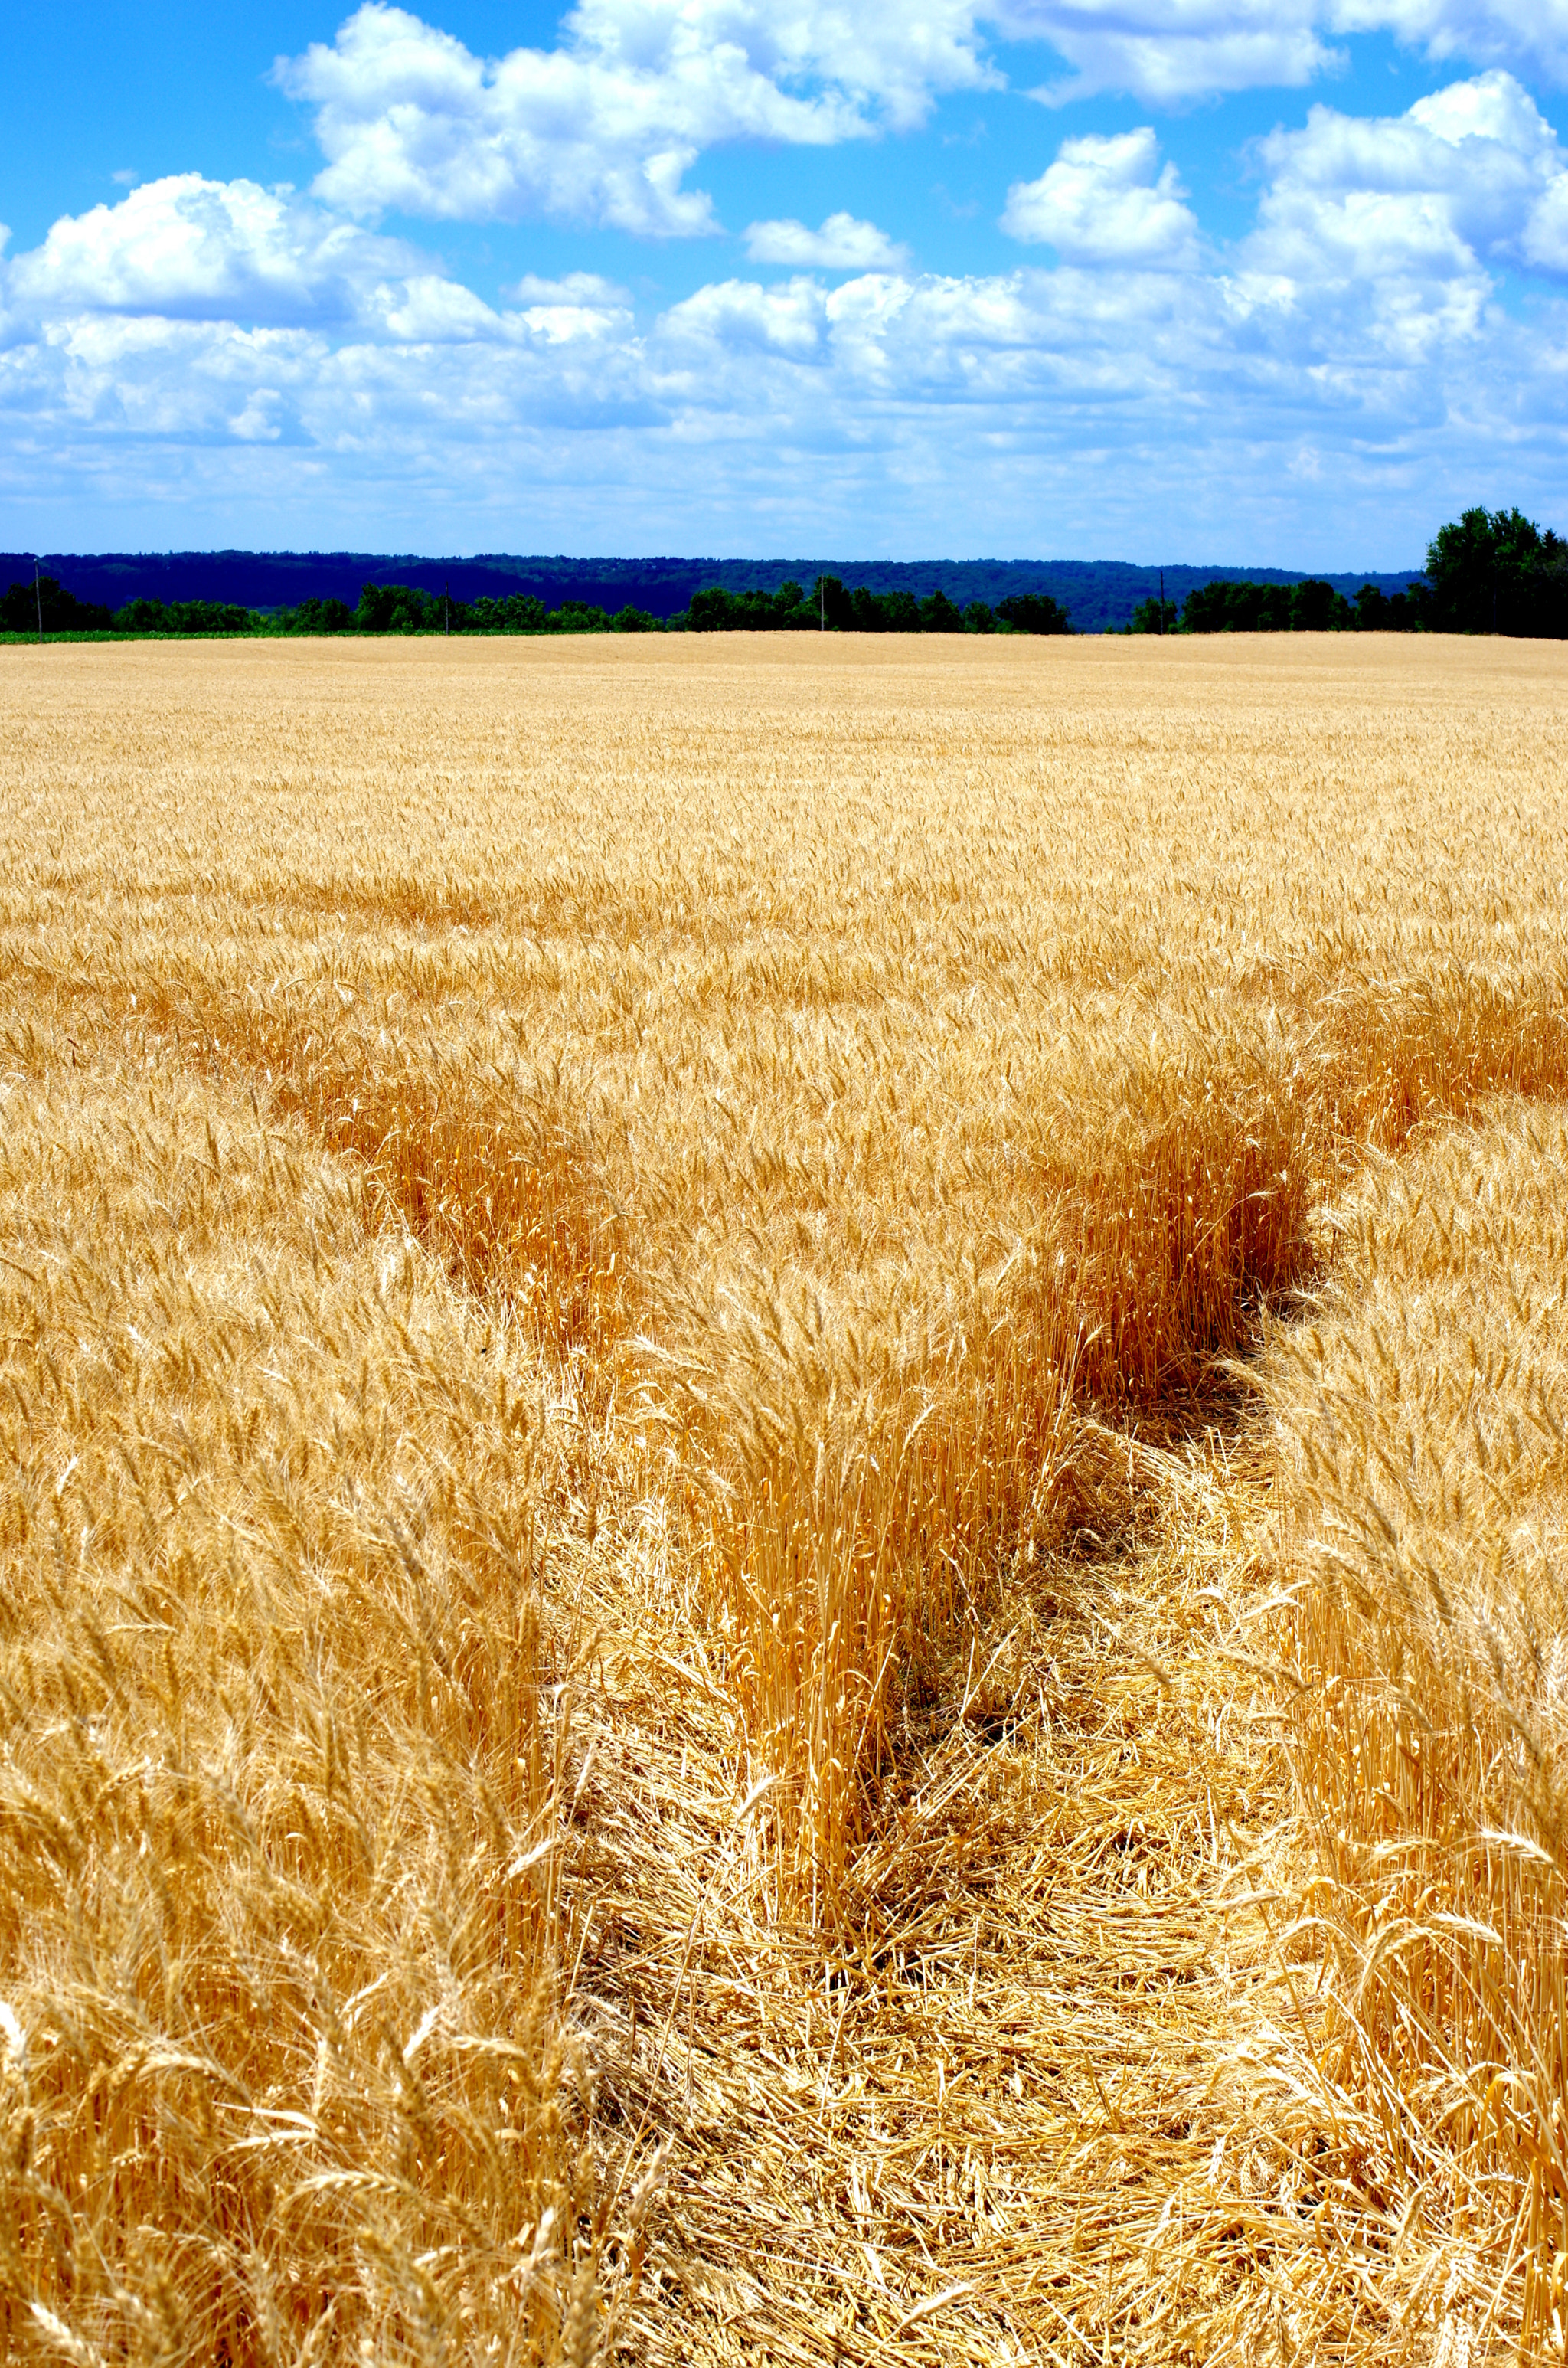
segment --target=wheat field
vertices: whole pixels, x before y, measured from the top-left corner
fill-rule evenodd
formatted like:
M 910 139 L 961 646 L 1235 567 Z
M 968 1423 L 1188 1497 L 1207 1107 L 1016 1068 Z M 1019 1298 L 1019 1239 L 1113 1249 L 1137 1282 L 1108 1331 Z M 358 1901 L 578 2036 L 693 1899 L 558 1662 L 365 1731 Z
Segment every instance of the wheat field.
M 99 2362 L 1409 2362 L 1562 2358 L 1568 2324 L 1568 664 L 1554 647 L 1415 638 L 1024 643 L 694 639 L 14 650 L 0 671 L 0 2323 L 7 2359 Z

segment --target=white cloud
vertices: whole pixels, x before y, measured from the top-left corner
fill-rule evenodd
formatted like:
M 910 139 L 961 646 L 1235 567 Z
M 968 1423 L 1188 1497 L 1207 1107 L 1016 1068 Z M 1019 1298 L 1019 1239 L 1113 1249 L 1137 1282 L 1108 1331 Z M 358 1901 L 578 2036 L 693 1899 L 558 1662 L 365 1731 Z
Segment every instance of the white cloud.
M 480 220 L 542 215 L 654 235 L 698 234 L 717 229 L 710 198 L 681 184 L 701 151 L 741 137 L 816 145 L 864 135 L 882 122 L 903 129 L 921 120 L 937 91 L 985 82 L 970 0 L 924 0 L 912 19 L 883 28 L 875 11 L 852 11 L 818 0 L 587 0 L 567 19 L 568 45 L 550 51 L 522 48 L 490 63 L 407 11 L 370 0 L 344 23 L 335 39 L 277 67 L 281 86 L 315 108 L 315 131 L 329 162 L 314 185 L 319 199 L 362 217 L 393 207 L 428 218 Z
M 1495 71 L 1425 97 L 1399 118 L 1355 119 L 1318 105 L 1301 131 L 1276 131 L 1257 146 L 1270 178 L 1243 257 L 1244 271 L 1313 290 L 1317 308 L 1335 290 L 1358 306 L 1397 306 L 1409 315 L 1421 294 L 1442 290 L 1474 313 L 1491 289 L 1493 271 L 1523 262 L 1561 270 L 1568 155 L 1528 93 L 1507 74 Z
M 536 334 L 522 315 L 494 315 L 462 345 L 460 365 L 383 324 L 376 336 L 94 314 L 0 350 L 0 499 L 84 503 L 104 526 L 135 495 L 146 502 L 149 538 L 168 541 L 185 500 L 222 515 L 225 539 L 447 548 L 956 550 L 1120 548 L 1143 556 L 1150 538 L 1211 560 L 1340 552 L 1358 563 L 1413 556 L 1452 495 L 1553 502 L 1563 478 L 1568 306 L 1546 310 L 1526 333 L 1494 314 L 1481 336 L 1449 319 L 1413 359 L 1384 321 L 1313 315 L 1309 289 L 1278 310 L 1244 312 L 1208 276 L 1059 268 L 961 279 L 867 275 L 828 290 L 806 278 L 772 288 L 738 279 L 703 290 L 641 334 L 629 319 L 607 330 L 597 308 Z
M 1096 91 L 1121 91 L 1160 107 L 1221 92 L 1268 85 L 1300 85 L 1335 62 L 1322 37 L 1333 0 L 998 0 L 994 20 L 1011 39 L 1048 41 L 1066 62 L 1072 73 L 1032 94 L 1052 104 Z
M 555 279 L 531 274 L 525 276 L 506 292 L 513 301 L 525 304 L 586 308 L 600 312 L 622 312 L 627 305 L 626 290 L 599 274 L 577 270 Z
M 1265 86 L 1299 86 L 1343 62 L 1333 40 L 1354 32 L 1387 32 L 1438 61 L 1462 57 L 1481 65 L 1503 64 L 1568 82 L 1568 0 L 998 0 L 977 12 L 994 30 L 1015 40 L 1048 41 L 1071 71 L 1033 94 L 1052 104 L 1096 91 L 1123 91 L 1154 105 L 1168 105 L 1221 92 Z
M 230 432 L 238 440 L 244 442 L 278 441 L 282 431 L 277 416 L 281 399 L 278 390 L 261 385 L 254 390 L 244 408 L 229 421 Z
M 1560 173 L 1551 179 L 1534 206 L 1519 244 L 1527 264 L 1554 276 L 1568 278 L 1568 178 Z
M 1055 161 L 1038 180 L 1011 188 L 1001 226 L 1020 241 L 1052 245 L 1064 261 L 1115 264 L 1134 268 L 1191 270 L 1198 261 L 1198 226 L 1172 164 L 1159 169 L 1157 139 L 1152 128 L 1143 127 L 1120 136 L 1073 138 L 1062 142 Z
M 523 308 L 519 318 L 532 333 L 553 346 L 588 338 L 624 336 L 631 331 L 632 314 L 626 292 L 597 274 L 575 272 L 555 280 L 528 275 L 508 292 L 511 302 Z
M 0 265 L 0 497 L 29 503 L 75 483 L 176 504 L 180 487 L 225 484 L 254 513 L 222 513 L 231 537 L 322 541 L 335 503 L 342 535 L 395 539 L 522 548 L 611 539 L 629 547 L 789 547 L 809 516 L 819 548 L 859 539 L 829 532 L 834 507 L 931 547 L 1062 547 L 1069 515 L 1110 541 L 1140 535 L 1157 484 L 1189 550 L 1220 557 L 1208 526 L 1242 518 L 1307 521 L 1314 537 L 1352 532 L 1370 498 L 1404 501 L 1429 522 L 1451 475 L 1460 495 L 1541 500 L 1530 488 L 1568 483 L 1568 303 L 1540 289 L 1526 324 L 1498 302 L 1503 271 L 1563 272 L 1568 256 L 1568 158 L 1522 85 L 1497 72 L 1454 83 L 1398 117 L 1361 121 L 1321 107 L 1253 152 L 1264 178 L 1255 227 L 1221 267 L 1199 248 L 1190 211 L 1150 131 L 1063 143 L 1053 164 L 1009 200 L 1011 227 L 1056 246 L 1057 266 L 970 277 L 918 275 L 881 259 L 835 284 L 801 269 L 775 285 L 732 277 L 641 323 L 625 290 L 593 272 L 523 279 L 491 304 L 414 247 L 373 236 L 288 193 L 183 176 L 57 223 L 39 248 Z
M 756 355 L 784 358 L 796 364 L 815 362 L 823 353 L 828 305 L 822 288 L 812 279 L 801 277 L 780 286 L 768 287 L 735 280 L 708 286 L 668 310 L 660 324 L 662 341 L 678 368 L 696 347 L 707 362 Z M 699 376 L 691 388 L 700 403 L 710 404 L 719 388 L 711 376 Z
M 467 287 L 429 271 L 378 285 L 374 298 L 378 329 L 386 339 L 413 346 L 449 345 L 494 336 L 506 329 L 505 320 Z
M 1556 136 L 1528 93 L 1507 73 L 1493 72 L 1449 85 L 1415 102 L 1408 111 L 1408 120 L 1453 146 L 1471 138 L 1490 141 L 1545 164 L 1557 154 Z
M 49 313 L 75 310 L 261 321 L 353 318 L 362 312 L 369 290 L 393 273 L 431 270 L 429 261 L 402 243 L 377 237 L 282 193 L 243 180 L 218 183 L 192 173 L 145 183 L 116 204 L 55 222 L 40 247 L 15 260 L 7 273 L 9 302 L 18 313 Z
M 719 229 L 710 197 L 687 178 L 706 149 L 734 140 L 823 145 L 920 124 L 940 94 L 1004 81 L 989 51 L 998 40 L 1042 45 L 1066 67 L 1032 94 L 1052 104 L 1096 91 L 1122 91 L 1157 107 L 1249 87 L 1301 85 L 1345 63 L 1335 40 L 1355 31 L 1386 30 L 1430 53 L 1568 78 L 1568 0 L 909 0 L 898 9 L 845 6 L 842 0 L 586 0 L 564 19 L 560 44 L 483 60 L 453 36 L 403 8 L 369 0 L 325 42 L 276 66 L 279 85 L 311 108 L 327 164 L 313 186 L 320 199 L 362 219 L 392 208 L 430 219 L 554 219 L 657 236 L 706 234 Z
M 1330 21 L 1342 31 L 1387 30 L 1440 62 L 1460 57 L 1483 65 L 1496 63 L 1540 73 L 1559 83 L 1568 82 L 1568 0 L 1330 0 Z
M 908 267 L 909 250 L 892 240 L 874 224 L 841 211 L 827 217 L 816 233 L 793 218 L 753 222 L 745 233 L 748 254 L 754 262 L 835 271 L 896 270 Z

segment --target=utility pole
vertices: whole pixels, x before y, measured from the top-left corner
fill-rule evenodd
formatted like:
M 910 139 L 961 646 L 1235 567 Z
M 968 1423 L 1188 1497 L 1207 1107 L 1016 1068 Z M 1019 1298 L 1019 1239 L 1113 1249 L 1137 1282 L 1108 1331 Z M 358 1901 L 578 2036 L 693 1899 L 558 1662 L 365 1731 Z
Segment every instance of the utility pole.
M 41 646 L 44 638 L 41 610 L 41 594 L 40 581 L 40 562 L 35 553 L 35 600 L 37 610 L 39 642 Z

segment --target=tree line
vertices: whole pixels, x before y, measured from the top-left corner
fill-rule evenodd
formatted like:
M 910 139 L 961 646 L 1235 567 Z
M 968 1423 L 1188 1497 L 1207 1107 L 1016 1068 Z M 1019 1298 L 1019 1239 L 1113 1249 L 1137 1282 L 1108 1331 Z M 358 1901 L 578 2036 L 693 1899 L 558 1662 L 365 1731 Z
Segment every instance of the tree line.
M 1389 594 L 1368 583 L 1350 600 L 1321 578 L 1280 586 L 1220 579 L 1192 589 L 1183 605 L 1147 598 L 1139 604 L 1127 632 L 1183 633 L 1311 632 L 1451 632 L 1551 639 L 1568 638 L 1568 541 L 1528 518 L 1517 507 L 1492 512 L 1478 506 L 1441 529 L 1427 548 L 1426 574 L 1403 593 Z
M 1308 579 L 1289 585 L 1218 579 L 1190 591 L 1178 611 L 1177 603 L 1152 598 L 1140 602 L 1125 632 L 1136 634 L 1172 632 L 1189 633 L 1374 631 L 1415 631 L 1424 622 L 1416 598 L 1409 592 L 1387 596 L 1376 585 L 1367 584 L 1350 600 L 1324 579 Z
M 631 605 L 611 615 L 602 608 L 569 598 L 553 609 L 528 593 L 462 601 L 407 585 L 367 583 L 353 609 L 341 599 L 311 598 L 272 613 L 198 599 L 170 602 L 139 597 L 115 610 L 79 599 L 51 577 L 12 585 L 0 601 L 0 627 L 13 634 L 37 632 L 40 616 L 44 634 L 104 632 L 139 637 L 557 633 L 747 631 L 791 631 L 1069 633 L 1068 611 L 1048 595 L 1026 594 L 1005 598 L 994 609 L 977 599 L 960 611 L 939 588 L 919 602 L 907 591 L 878 595 L 860 586 L 849 592 L 838 577 L 824 574 L 808 590 L 790 580 L 774 593 L 712 588 L 697 592 L 686 612 L 664 620 Z
M 367 583 L 355 608 L 341 599 L 307 598 L 296 606 L 271 611 L 198 599 L 167 602 L 147 598 L 133 598 L 117 609 L 80 600 L 51 576 L 13 585 L 0 599 L 0 630 L 15 634 L 53 633 L 100 633 L 136 637 L 267 637 L 452 633 L 520 633 L 662 630 L 661 620 L 630 606 L 612 617 L 601 609 L 569 600 L 552 611 L 533 596 L 519 595 L 462 602 L 404 585 Z
M 823 575 L 807 592 L 798 582 L 787 581 L 775 592 L 751 591 L 733 593 L 716 587 L 694 595 L 683 623 L 687 631 L 828 631 L 845 632 L 901 632 L 1062 634 L 1073 631 L 1067 609 L 1047 594 L 1010 595 L 994 607 L 977 599 L 960 609 L 939 587 L 921 601 L 903 589 L 879 595 L 861 586 L 849 590 L 836 575 Z
M 939 588 L 919 600 L 906 589 L 880 594 L 824 573 L 808 588 L 790 579 L 773 592 L 699 589 L 685 612 L 662 620 L 631 605 L 615 612 L 571 598 L 553 609 L 530 593 L 459 600 L 407 585 L 366 583 L 355 608 L 341 599 L 311 598 L 270 613 L 226 602 L 134 598 L 116 609 L 78 598 L 51 576 L 14 583 L 0 599 L 0 632 L 13 636 L 107 634 L 133 637 L 508 634 L 744 631 L 1058 635 L 1074 632 L 1068 609 L 1048 594 L 1031 593 L 959 607 Z M 1425 575 L 1392 596 L 1369 582 L 1350 599 L 1321 578 L 1279 585 L 1219 578 L 1192 589 L 1183 604 L 1150 598 L 1140 602 L 1126 631 L 1133 634 L 1311 632 L 1441 632 L 1568 639 L 1568 542 L 1519 512 L 1474 507 L 1438 530 L 1428 548 Z

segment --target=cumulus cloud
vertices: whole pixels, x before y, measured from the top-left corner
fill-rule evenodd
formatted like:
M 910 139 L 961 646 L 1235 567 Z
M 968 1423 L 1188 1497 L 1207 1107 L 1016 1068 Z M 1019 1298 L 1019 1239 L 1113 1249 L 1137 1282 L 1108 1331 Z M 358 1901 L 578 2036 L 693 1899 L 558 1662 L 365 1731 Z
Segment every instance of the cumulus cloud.
M 999 0 L 980 12 L 995 31 L 1014 40 L 1047 41 L 1071 70 L 1032 94 L 1052 105 L 1096 91 L 1123 91 L 1157 106 L 1255 86 L 1300 86 L 1344 61 L 1334 41 L 1354 32 L 1388 32 L 1436 60 L 1463 58 L 1483 65 L 1496 63 L 1568 82 L 1568 0 Z
M 719 229 L 710 197 L 687 180 L 705 150 L 737 139 L 821 145 L 918 125 L 942 93 L 998 85 L 997 42 L 1036 44 L 1065 67 L 1031 94 L 1053 105 L 1096 91 L 1122 91 L 1157 107 L 1256 86 L 1298 86 L 1345 63 L 1335 41 L 1350 32 L 1385 30 L 1429 53 L 1568 78 L 1568 0 L 909 0 L 897 10 L 844 7 L 841 0 L 585 0 L 565 18 L 560 43 L 482 59 L 448 31 L 386 0 L 368 0 L 325 41 L 276 65 L 278 85 L 311 108 L 327 163 L 313 186 L 319 199 L 364 220 L 391 208 L 432 219 L 553 219 L 655 236 L 702 235 Z
M 631 324 L 631 308 L 626 292 L 597 274 L 574 272 L 553 280 L 529 274 L 508 291 L 511 302 L 521 308 L 519 318 L 531 333 L 554 346 L 589 338 L 606 338 L 628 334 Z
M 1218 93 L 1267 85 L 1301 85 L 1336 62 L 1322 34 L 1332 20 L 1332 0 L 1000 0 L 994 17 L 997 28 L 1014 40 L 1047 41 L 1072 71 L 1031 93 L 1052 105 L 1097 91 L 1121 91 L 1162 107 Z
M 753 225 L 789 276 L 725 278 L 649 319 L 619 287 L 590 271 L 522 279 L 490 304 L 415 246 L 377 236 L 287 192 L 181 176 L 57 224 L 32 253 L 0 262 L 0 488 L 28 492 L 68 465 L 118 484 L 192 483 L 226 451 L 232 484 L 271 488 L 315 540 L 322 491 L 359 482 L 402 502 L 412 487 L 470 487 L 482 542 L 578 539 L 592 524 L 533 506 L 540 488 L 594 479 L 614 451 L 631 519 L 672 545 L 709 532 L 744 541 L 835 484 L 858 515 L 913 519 L 916 486 L 931 485 L 933 528 L 1055 538 L 1053 500 L 1089 501 L 1109 534 L 1131 472 L 1169 468 L 1185 501 L 1210 473 L 1224 518 L 1309 479 L 1344 488 L 1410 480 L 1428 511 L 1443 470 L 1506 448 L 1511 495 L 1561 478 L 1568 443 L 1568 302 L 1540 285 L 1526 324 L 1498 302 L 1505 272 L 1568 276 L 1568 158 L 1528 92 L 1498 70 L 1453 83 L 1397 117 L 1360 120 L 1321 106 L 1253 151 L 1262 179 L 1255 228 L 1222 258 L 1201 249 L 1188 203 L 1148 127 L 1116 139 L 1066 141 L 1043 174 L 1012 191 L 1008 227 L 1055 248 L 1054 264 L 967 276 L 918 274 L 888 257 L 873 224 Z M 528 525 L 491 515 L 508 487 L 528 490 Z M 843 261 L 852 235 L 869 240 L 860 266 Z M 796 233 L 812 245 L 803 267 L 787 251 Z
M 490 62 L 406 10 L 369 0 L 325 43 L 275 69 L 282 88 L 314 108 L 315 133 L 329 161 L 314 185 L 318 198 L 360 218 L 392 208 L 431 218 L 484 220 L 541 215 L 652 235 L 700 234 L 718 228 L 708 195 L 681 186 L 702 150 L 741 137 L 817 145 L 865 135 L 882 122 L 903 130 L 922 120 L 937 92 L 987 82 L 970 0 L 918 0 L 913 24 L 880 25 L 880 11 L 847 11 L 824 0 L 585 0 L 567 21 L 567 45 L 551 51 L 521 48 Z
M 244 318 L 250 322 L 349 319 L 362 313 L 369 290 L 392 275 L 430 272 L 430 261 L 403 243 L 377 237 L 291 197 L 243 179 L 220 183 L 188 173 L 143 184 L 116 204 L 57 221 L 39 248 L 17 259 L 6 275 L 10 304 L 19 313 L 116 312 L 189 318 Z
M 828 302 L 818 282 L 800 277 L 781 286 L 767 287 L 736 279 L 709 286 L 669 309 L 660 324 L 659 342 L 665 358 L 683 377 L 687 390 L 705 405 L 713 404 L 720 388 L 710 365 L 759 356 L 782 359 L 795 365 L 815 364 L 824 356 Z M 686 378 L 686 366 L 698 355 L 703 364 L 696 381 Z
M 1278 131 L 1258 144 L 1257 154 L 1269 177 L 1243 259 L 1246 272 L 1316 291 L 1354 290 L 1354 302 L 1394 302 L 1408 311 L 1415 291 L 1446 286 L 1472 310 L 1489 290 L 1494 270 L 1522 263 L 1557 271 L 1568 265 L 1560 233 L 1568 194 L 1568 155 L 1528 92 L 1507 73 L 1496 70 L 1420 99 L 1400 118 L 1358 119 L 1316 105 L 1300 131 Z
M 396 282 L 381 282 L 374 292 L 374 326 L 385 339 L 413 346 L 449 345 L 493 337 L 506 331 L 507 323 L 471 290 L 434 272 L 411 275 Z
M 909 249 L 892 241 L 874 224 L 856 218 L 845 211 L 828 216 L 815 233 L 793 218 L 753 222 L 745 233 L 748 254 L 754 262 L 835 271 L 898 270 L 908 267 Z
M 1434 60 L 1462 58 L 1482 64 L 1500 63 L 1539 73 L 1559 83 L 1568 82 L 1568 0 L 1332 0 L 1331 21 L 1342 31 L 1389 31 L 1409 45 L 1421 47 Z
M 1157 139 L 1152 127 L 1142 127 L 1121 136 L 1073 138 L 1062 142 L 1056 160 L 1039 179 L 1012 187 L 1002 220 L 1002 227 L 1020 241 L 1050 244 L 1065 261 L 1114 264 L 1133 268 L 1191 270 L 1198 262 L 1198 226 L 1173 165 L 1159 168 Z
M 1519 244 L 1526 263 L 1555 277 L 1568 278 L 1568 178 L 1560 173 L 1551 180 L 1533 207 Z

